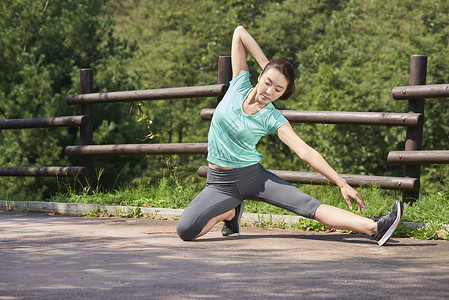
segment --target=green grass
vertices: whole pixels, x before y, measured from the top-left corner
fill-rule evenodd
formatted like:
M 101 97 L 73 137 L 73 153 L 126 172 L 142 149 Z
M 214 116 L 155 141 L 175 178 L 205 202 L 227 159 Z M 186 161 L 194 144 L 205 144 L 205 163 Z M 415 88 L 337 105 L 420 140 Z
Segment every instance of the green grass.
M 77 203 L 85 203 L 105 205 L 138 206 L 142 206 L 164 208 L 185 208 L 188 204 L 201 190 L 195 186 L 183 187 L 170 184 L 170 179 L 162 178 L 157 184 L 149 185 L 144 184 L 127 186 L 119 188 L 113 191 L 106 191 L 94 190 L 91 194 L 85 193 L 80 194 L 73 190 L 66 193 L 58 193 L 48 200 L 52 202 Z
M 73 191 L 66 193 L 60 193 L 52 197 L 49 201 L 71 203 L 87 203 L 105 205 L 112 205 L 165 208 L 185 208 L 196 195 L 200 192 L 202 188 L 194 185 L 184 186 L 174 185 L 169 178 L 164 178 L 155 184 L 143 184 L 123 187 L 113 191 L 101 191 L 97 189 L 90 194 L 79 194 Z M 417 202 L 411 205 L 405 203 L 403 221 L 426 224 L 422 227 L 408 228 L 402 223 L 394 235 L 405 237 L 411 237 L 423 239 L 439 239 L 437 232 L 445 228 L 449 219 L 449 185 L 442 185 L 440 190 L 430 194 L 422 194 Z M 396 199 L 401 199 L 401 192 L 382 190 L 376 187 L 357 188 L 364 201 L 367 209 L 362 211 L 362 215 L 372 219 L 375 215 L 384 214 L 390 211 Z M 327 204 L 349 210 L 348 206 L 342 197 L 339 189 L 333 185 L 314 186 L 301 184 L 300 188 L 305 192 Z M 293 213 L 265 203 L 253 201 L 246 201 L 245 212 L 249 213 L 270 214 L 293 215 Z M 297 225 L 289 228 L 320 231 L 329 229 L 313 220 L 302 220 Z M 266 221 L 262 221 L 257 224 L 261 227 L 276 227 L 287 228 L 286 224 L 275 224 Z M 353 213 L 357 211 L 357 205 L 353 202 Z

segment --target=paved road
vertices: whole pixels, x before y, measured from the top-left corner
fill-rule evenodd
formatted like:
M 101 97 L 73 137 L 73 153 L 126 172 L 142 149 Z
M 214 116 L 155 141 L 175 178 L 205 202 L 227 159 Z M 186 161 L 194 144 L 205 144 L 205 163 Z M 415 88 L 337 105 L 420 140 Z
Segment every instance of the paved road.
M 145 219 L 111 219 L 52 216 L 44 214 L 0 212 L 0 299 L 223 299 L 227 298 L 248 299 L 440 299 L 449 298 L 449 241 L 427 241 L 396 238 L 381 248 L 366 236 L 337 233 L 314 233 L 288 230 L 243 228 L 242 236 L 238 238 L 223 238 L 217 229 L 195 242 L 183 242 L 174 234 L 176 222 Z

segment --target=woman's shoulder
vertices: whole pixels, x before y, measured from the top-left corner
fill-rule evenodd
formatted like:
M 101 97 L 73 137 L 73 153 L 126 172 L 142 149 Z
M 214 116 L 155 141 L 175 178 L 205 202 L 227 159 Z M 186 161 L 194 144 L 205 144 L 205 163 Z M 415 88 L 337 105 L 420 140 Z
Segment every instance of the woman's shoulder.
M 243 71 L 245 72 L 242 72 L 231 80 L 230 85 L 230 89 L 232 89 L 238 92 L 244 92 L 248 90 L 253 88 L 249 78 L 249 72 L 247 71 Z
M 251 83 L 250 82 L 249 75 L 249 71 L 243 71 L 231 80 L 230 83 L 231 87 L 233 85 L 241 84 L 247 82 Z
M 267 120 L 283 120 L 284 118 L 280 111 L 271 103 L 268 104 L 268 105 L 263 108 L 260 112 L 261 112 L 260 116 Z

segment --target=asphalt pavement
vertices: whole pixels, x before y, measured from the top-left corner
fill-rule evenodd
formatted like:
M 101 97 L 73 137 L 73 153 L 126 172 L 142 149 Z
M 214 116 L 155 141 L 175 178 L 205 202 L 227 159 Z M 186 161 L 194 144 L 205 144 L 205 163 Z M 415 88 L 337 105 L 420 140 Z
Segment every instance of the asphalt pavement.
M 181 241 L 175 233 L 176 221 L 170 219 L 87 218 L 40 213 L 0 211 L 0 299 L 237 299 L 449 299 L 449 242 L 394 238 L 381 248 L 367 236 L 336 232 L 324 233 L 277 229 L 243 228 L 241 236 L 236 238 L 222 237 L 218 226 L 211 232 L 196 241 L 190 242 Z

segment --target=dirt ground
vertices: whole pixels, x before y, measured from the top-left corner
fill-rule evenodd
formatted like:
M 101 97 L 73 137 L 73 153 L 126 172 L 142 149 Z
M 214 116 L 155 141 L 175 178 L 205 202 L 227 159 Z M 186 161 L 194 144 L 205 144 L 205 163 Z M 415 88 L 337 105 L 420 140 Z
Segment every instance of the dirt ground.
M 124 219 L 53 216 L 47 214 L 0 212 L 0 299 L 223 299 L 227 298 L 250 299 L 440 299 L 449 298 L 449 242 L 395 238 L 381 248 L 367 236 L 338 233 L 320 233 L 292 230 L 243 228 L 239 238 L 223 238 L 218 229 L 193 242 L 182 242 L 175 233 L 176 222 L 145 219 Z

